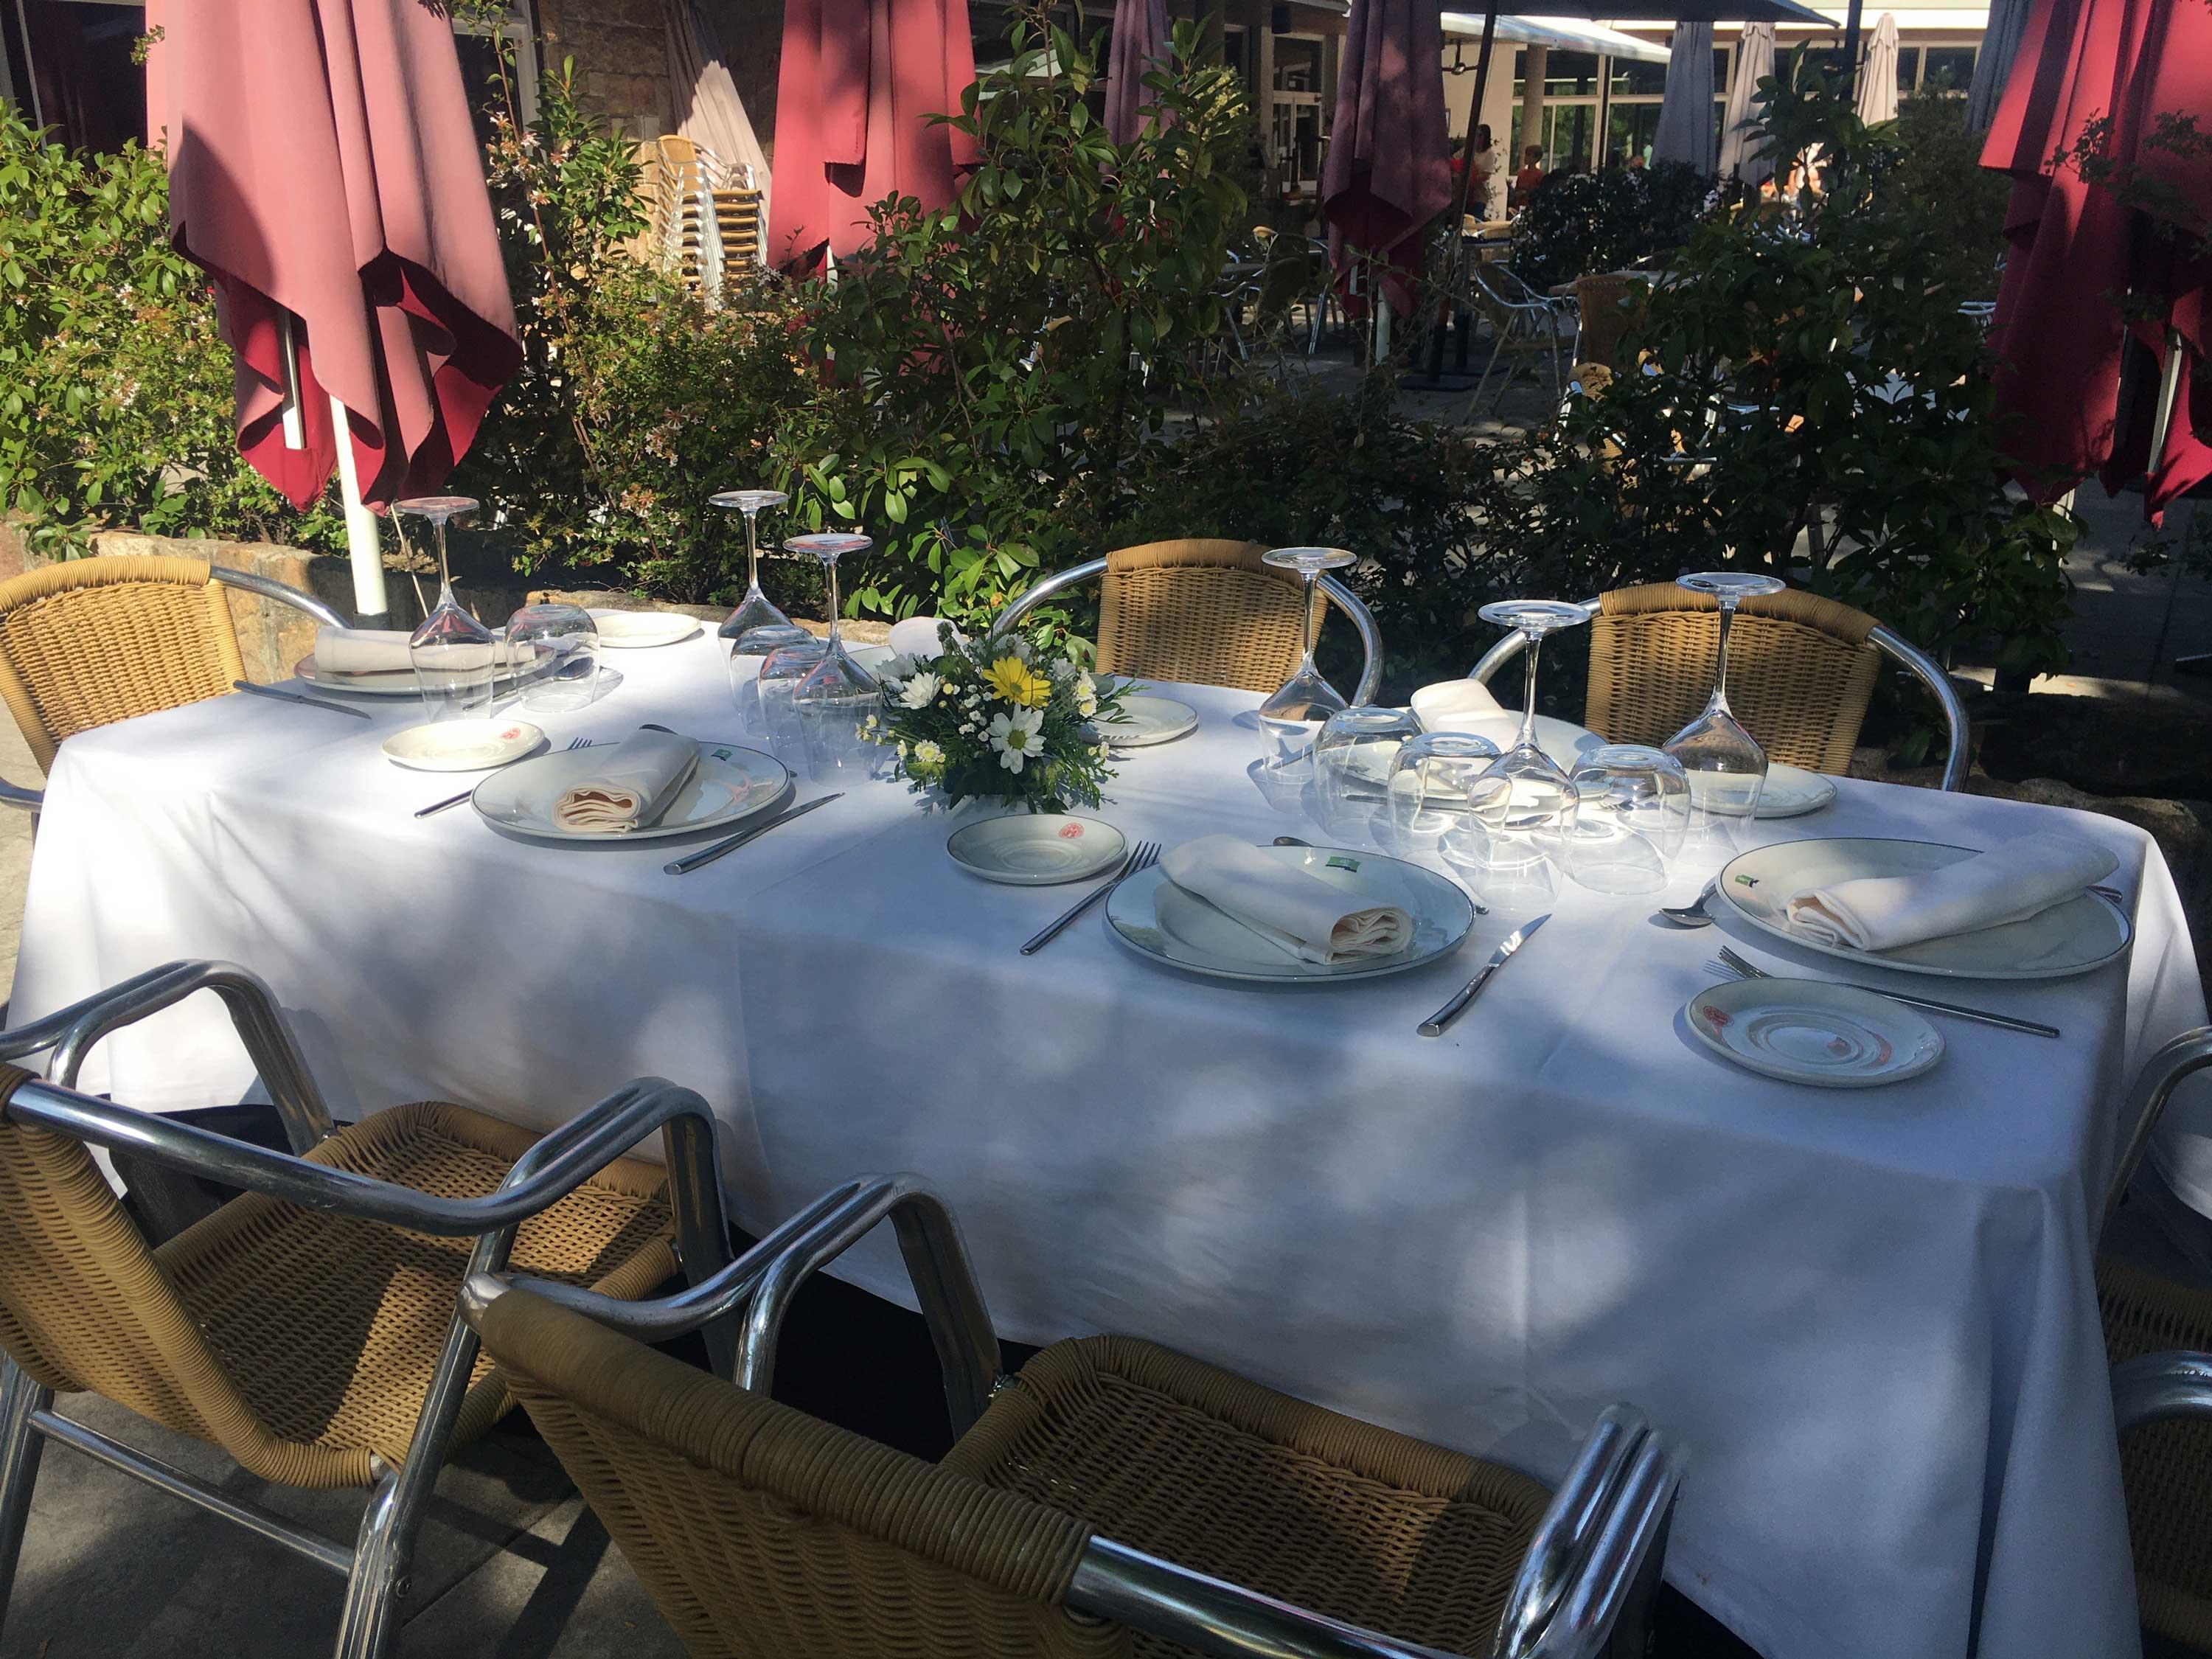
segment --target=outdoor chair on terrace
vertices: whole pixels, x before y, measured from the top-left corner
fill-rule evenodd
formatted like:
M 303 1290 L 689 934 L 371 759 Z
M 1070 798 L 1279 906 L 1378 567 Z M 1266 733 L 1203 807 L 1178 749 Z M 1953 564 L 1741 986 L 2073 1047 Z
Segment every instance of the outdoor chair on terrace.
M 72 734 L 122 720 L 230 693 L 246 671 L 225 589 L 233 588 L 289 605 L 330 626 L 344 626 L 343 618 L 323 602 L 266 578 L 180 556 L 95 557 L 46 566 L 0 583 L 0 693 L 42 770 L 51 769 L 60 742 Z M 36 811 L 43 793 L 0 782 L 0 801 Z
M 630 1084 L 546 1137 L 444 1102 L 402 1106 L 335 1127 L 268 988 L 243 969 L 205 963 L 169 964 L 0 1039 L 0 1061 L 51 1048 L 52 1082 L 0 1063 L 0 1615 L 12 1586 L 44 1443 L 55 1440 L 244 1527 L 347 1581 L 335 1650 L 342 1659 L 369 1659 L 389 1650 L 423 1510 L 442 1463 L 510 1409 L 513 1396 L 455 1311 L 465 1275 L 505 1266 L 617 1297 L 646 1295 L 675 1270 L 672 1232 L 681 1237 L 689 1269 L 705 1277 L 730 1260 L 709 1115 L 699 1096 L 653 1079 Z M 203 989 L 221 994 L 279 1111 L 292 1152 L 272 1151 L 75 1091 L 77 1067 L 100 1038 Z M 354 1548 L 314 1534 L 56 1412 L 55 1391 L 97 1393 L 176 1433 L 221 1446 L 249 1474 L 292 1486 L 372 1488 Z M 167 1168 L 246 1190 L 158 1248 L 143 1239 L 90 1155 L 91 1146 L 125 1147 Z M 655 1128 L 664 1131 L 670 1171 L 620 1155 Z
M 1639 318 L 1640 307 L 1630 304 L 1636 280 L 1619 272 L 1578 276 L 1575 287 L 1581 334 L 1577 349 L 1581 362 L 1619 368 L 1618 354 L 1622 339 Z
M 1013 601 L 992 624 L 993 635 L 1012 632 L 1030 611 L 1091 578 L 1103 578 L 1097 659 L 1099 671 L 1143 678 L 1218 685 L 1272 694 L 1296 672 L 1304 650 L 1300 584 L 1295 574 L 1265 565 L 1260 544 L 1222 539 L 1185 539 L 1128 547 L 1058 574 Z M 1379 629 L 1369 609 L 1347 586 L 1326 575 L 1317 584 L 1322 598 L 1342 611 L 1358 632 L 1366 655 L 1352 703 L 1370 702 L 1380 679 L 1383 662 Z M 1317 601 L 1312 625 L 1319 631 L 1323 606 Z
M 1828 774 L 1846 772 L 1883 655 L 1900 664 L 1924 684 L 1943 709 L 1948 732 L 1942 788 L 1963 789 L 1968 763 L 1969 727 L 1963 705 L 1940 665 L 1874 617 L 1832 599 L 1794 590 L 1742 602 L 1731 633 L 1728 689 L 1734 712 L 1773 760 Z M 1702 712 L 1711 694 L 1718 638 L 1717 602 L 1667 582 L 1615 590 L 1589 602 L 1590 665 L 1583 724 L 1613 742 L 1662 744 Z M 1513 633 L 1490 648 L 1471 676 L 1486 684 L 1523 648 L 1521 635 Z
M 463 1298 L 466 1317 L 694 1658 L 1031 1659 L 1036 1656 L 1305 1655 L 1316 1659 L 1443 1659 L 1443 1653 L 1567 1659 L 1640 1652 L 1680 1470 L 1676 1454 L 1632 1407 L 1604 1411 L 1556 1496 L 1522 1474 L 1304 1403 L 1148 1342 L 1107 1335 L 1054 1343 L 1009 1379 L 952 1215 L 913 1176 L 853 1182 L 822 1198 L 685 1301 L 625 1305 L 570 1291 L 472 1276 Z M 799 1284 L 890 1216 L 944 1370 L 957 1444 L 935 1466 L 821 1422 L 769 1398 L 778 1328 Z M 641 1346 L 737 1307 L 745 1308 L 738 1387 Z
M 1486 391 L 1494 410 L 1516 374 L 1525 368 L 1533 373 L 1540 366 L 1548 375 L 1555 403 L 1565 396 L 1565 366 L 1573 360 L 1579 326 L 1572 305 L 1538 294 L 1502 262 L 1471 266 L 1469 298 L 1475 310 L 1491 326 L 1491 351 L 1468 408 L 1470 419 L 1483 411 Z

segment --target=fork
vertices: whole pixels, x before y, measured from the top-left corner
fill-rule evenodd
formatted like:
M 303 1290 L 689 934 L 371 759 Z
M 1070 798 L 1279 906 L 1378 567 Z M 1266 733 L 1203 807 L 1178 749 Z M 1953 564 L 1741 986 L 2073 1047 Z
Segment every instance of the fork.
M 1139 842 L 1117 873 L 1094 889 L 1020 947 L 1020 955 L 1028 956 L 1038 951 L 1099 899 L 1106 896 L 1127 878 L 1157 863 L 1163 849 L 1160 842 Z
M 1852 988 L 1928 1012 L 2024 1033 L 2057 1039 L 2062 1033 L 2054 1026 L 1915 995 L 1842 981 Z M 1707 962 L 1706 969 L 1741 981 L 1775 977 L 1724 945 L 1717 959 Z
M 471 799 L 474 792 L 472 787 L 417 810 L 413 815 L 416 818 L 427 817 L 457 805 Z M 597 746 L 594 740 L 585 738 L 574 738 L 566 747 L 568 750 L 573 751 Z

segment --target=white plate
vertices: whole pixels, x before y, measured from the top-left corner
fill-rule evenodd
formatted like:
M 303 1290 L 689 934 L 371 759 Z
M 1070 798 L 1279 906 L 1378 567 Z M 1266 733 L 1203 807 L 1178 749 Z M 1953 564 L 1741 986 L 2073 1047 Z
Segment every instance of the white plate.
M 689 640 L 700 633 L 703 624 L 697 619 L 679 613 L 593 609 L 589 611 L 597 626 L 599 644 L 605 648 L 622 649 L 652 648 Z
M 1166 698 L 1139 695 L 1127 696 L 1121 704 L 1122 719 L 1116 721 L 1100 721 L 1097 728 L 1112 746 L 1122 749 L 1150 746 L 1172 741 L 1196 729 L 1200 721 L 1197 711 L 1188 705 Z
M 945 850 L 957 865 L 985 880 L 1015 885 L 1045 885 L 1076 880 L 1105 872 L 1121 860 L 1127 847 L 1121 832 L 1098 820 L 1071 816 L 1024 812 L 990 818 L 963 827 L 948 838 Z
M 293 673 L 298 679 L 319 690 L 348 695 L 378 697 L 415 697 L 419 692 L 412 669 L 357 674 L 327 674 L 318 670 L 313 654 L 309 653 L 295 665 Z
M 1206 901 L 1175 885 L 1156 865 L 1122 881 L 1108 896 L 1107 911 L 1110 929 L 1130 947 L 1159 963 L 1210 976 L 1250 981 L 1296 983 L 1364 978 L 1403 972 L 1456 951 L 1473 926 L 1474 905 L 1457 884 L 1430 871 L 1380 854 L 1355 849 L 1270 846 L 1259 849 L 1352 895 L 1364 905 L 1398 904 L 1413 922 L 1413 940 L 1407 949 L 1390 957 L 1334 964 L 1300 961 Z
M 888 645 L 874 644 L 854 644 L 848 647 L 848 653 L 858 665 L 872 675 L 880 677 L 885 666 L 895 659 L 897 654 Z
M 604 764 L 610 749 L 562 750 L 517 764 L 480 782 L 471 799 L 477 811 L 492 824 L 526 837 L 562 842 L 639 842 L 690 834 L 727 826 L 770 808 L 783 799 L 791 774 L 775 758 L 750 749 L 700 741 L 698 769 L 655 823 L 628 831 L 574 833 L 557 827 L 553 816 L 557 799 L 568 789 L 589 779 L 596 764 Z
M 1564 770 L 1571 772 L 1584 756 L 1605 745 L 1605 740 L 1595 733 L 1576 724 L 1539 714 L 1534 723 L 1537 746 Z M 1453 715 L 1444 723 L 1432 727 L 1424 721 L 1424 730 L 1439 730 L 1472 734 L 1490 739 L 1503 752 L 1510 750 L 1518 740 L 1522 717 L 1517 711 L 1502 710 L 1488 714 Z
M 1685 1008 L 1689 1027 L 1709 1048 L 1747 1069 L 1783 1080 L 1832 1088 L 1878 1087 L 1919 1075 L 1937 1064 L 1945 1050 L 1943 1038 L 1918 1012 L 1895 1001 L 1850 986 L 1808 980 L 1768 977 L 1725 982 L 1698 993 Z
M 380 747 L 386 757 L 400 766 L 424 771 L 449 773 L 488 769 L 503 766 L 528 756 L 545 741 L 542 728 L 526 721 L 486 718 L 472 718 L 422 724 L 403 729 L 385 738 Z
M 1824 775 L 1779 763 L 1770 763 L 1755 817 L 1759 819 L 1795 817 L 1816 811 L 1832 802 L 1837 793 L 1833 780 Z
M 1718 890 L 1734 910 L 1751 924 L 1795 945 L 1843 960 L 1940 977 L 2030 980 L 2063 977 L 2088 971 L 2124 953 L 2132 934 L 2128 919 L 2117 907 L 2087 891 L 2027 920 L 1875 952 L 1820 944 L 1788 926 L 1785 909 L 1791 895 L 1856 878 L 1914 874 L 1939 869 L 1974 855 L 1974 849 L 1906 840 L 1850 838 L 1785 842 L 1743 854 L 1727 865 L 1718 878 Z

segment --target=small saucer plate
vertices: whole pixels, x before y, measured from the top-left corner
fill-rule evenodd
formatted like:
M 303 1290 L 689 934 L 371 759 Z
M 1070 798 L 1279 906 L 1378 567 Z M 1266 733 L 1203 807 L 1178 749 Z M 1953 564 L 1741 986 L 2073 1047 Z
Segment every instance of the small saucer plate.
M 1126 854 L 1127 842 L 1121 832 L 1099 820 L 1066 815 L 1019 813 L 986 819 L 961 828 L 947 838 L 946 852 L 957 866 L 982 879 L 1007 884 L 1033 886 L 1069 882 L 1103 873 L 1115 866 Z
M 471 718 L 426 723 L 404 728 L 385 738 L 380 747 L 386 757 L 399 766 L 426 772 L 454 773 L 492 769 L 521 759 L 545 744 L 545 735 L 540 727 L 526 721 L 497 718 Z
M 1814 980 L 1764 977 L 1725 982 L 1701 990 L 1685 1010 L 1691 1030 L 1711 1049 L 1747 1069 L 1782 1080 L 1830 1088 L 1874 1088 L 1920 1075 L 1939 1062 L 1946 1048 L 1941 1034 L 1914 1009 L 1856 987 Z

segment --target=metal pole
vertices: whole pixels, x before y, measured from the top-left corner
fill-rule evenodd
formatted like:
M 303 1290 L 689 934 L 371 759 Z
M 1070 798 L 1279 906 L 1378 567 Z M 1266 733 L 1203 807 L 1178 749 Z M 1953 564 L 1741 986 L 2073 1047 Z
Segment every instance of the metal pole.
M 1474 179 L 1474 145 L 1486 99 L 1487 82 L 1491 68 L 1498 9 L 1494 0 L 1486 12 L 1468 127 L 1462 148 L 1462 175 L 1456 214 L 1448 228 L 1448 245 L 1453 251 L 1452 270 L 1455 274 L 1465 254 L 1463 241 L 1464 225 Z M 1425 380 L 1431 387 L 1443 387 L 1443 327 L 1431 315 Z M 1450 300 L 1455 313 L 1458 299 L 1455 292 Z M 1462 338 L 1462 366 L 1465 342 Z
M 333 395 L 330 401 L 352 573 L 356 616 L 364 623 L 386 616 L 388 607 L 376 516 L 362 502 L 345 406 Z
M 1856 107 L 1856 94 L 1858 73 L 1863 0 L 1849 0 L 1844 46 L 1844 70 L 1843 97 L 1845 103 Z

